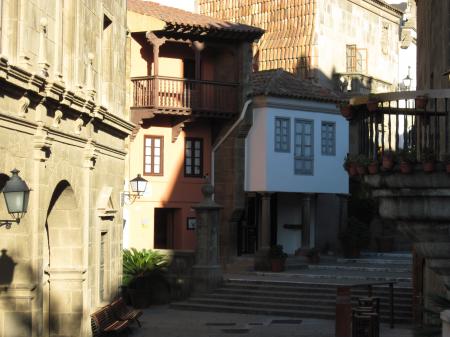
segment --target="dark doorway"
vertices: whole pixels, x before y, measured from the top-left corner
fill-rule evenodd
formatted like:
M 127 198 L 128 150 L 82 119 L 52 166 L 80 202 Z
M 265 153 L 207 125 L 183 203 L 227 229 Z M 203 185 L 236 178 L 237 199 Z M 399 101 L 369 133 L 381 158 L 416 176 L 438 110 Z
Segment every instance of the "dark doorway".
M 159 249 L 174 249 L 174 231 L 175 213 L 177 209 L 167 208 L 155 208 L 154 223 L 154 248 Z

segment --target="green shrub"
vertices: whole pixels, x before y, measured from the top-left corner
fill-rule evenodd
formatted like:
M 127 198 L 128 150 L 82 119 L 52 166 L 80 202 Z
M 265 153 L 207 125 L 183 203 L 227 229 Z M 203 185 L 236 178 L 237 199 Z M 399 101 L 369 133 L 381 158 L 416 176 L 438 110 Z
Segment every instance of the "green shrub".
M 124 249 L 123 254 L 123 285 L 127 286 L 134 280 L 138 278 L 147 276 L 151 274 L 165 271 L 168 264 L 166 256 L 156 251 L 143 249 L 144 250 L 138 250 L 134 248 L 129 249 Z

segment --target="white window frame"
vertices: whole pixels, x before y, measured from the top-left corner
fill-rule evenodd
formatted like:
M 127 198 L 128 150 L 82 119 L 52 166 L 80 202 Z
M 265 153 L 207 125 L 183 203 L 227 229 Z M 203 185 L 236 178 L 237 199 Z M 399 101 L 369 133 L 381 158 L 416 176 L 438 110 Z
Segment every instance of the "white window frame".
M 314 120 L 304 119 L 295 119 L 294 124 L 294 174 L 299 175 L 314 175 Z M 297 169 L 297 163 L 311 162 L 311 170 L 303 169 Z M 309 135 L 305 134 L 304 126 L 308 124 L 311 126 L 311 132 Z M 309 156 L 304 155 L 306 147 L 311 147 Z M 297 124 L 302 124 L 302 131 L 299 133 L 297 133 Z M 310 145 L 306 145 L 306 137 L 310 137 Z M 296 136 L 300 136 L 300 144 L 297 143 L 298 137 Z M 300 154 L 296 154 L 298 153 L 298 148 L 300 148 Z
M 274 124 L 274 151 L 277 152 L 288 153 L 290 152 L 291 142 L 291 131 L 290 118 L 288 117 L 275 117 Z M 285 135 L 283 133 L 283 128 L 281 124 L 284 121 L 288 122 L 287 123 L 287 134 Z M 286 137 L 286 142 L 283 142 L 283 136 L 287 136 Z M 277 126 L 277 122 L 280 121 L 280 125 L 279 129 Z M 285 149 L 283 149 L 283 145 L 287 145 Z M 278 136 L 280 140 L 278 143 L 277 138 Z
M 322 121 L 321 124 L 321 154 L 327 156 L 335 156 L 336 154 L 336 124 L 335 122 L 327 121 Z M 326 127 L 325 131 L 326 135 L 324 135 L 324 127 Z M 329 127 L 331 127 L 331 136 L 330 134 Z

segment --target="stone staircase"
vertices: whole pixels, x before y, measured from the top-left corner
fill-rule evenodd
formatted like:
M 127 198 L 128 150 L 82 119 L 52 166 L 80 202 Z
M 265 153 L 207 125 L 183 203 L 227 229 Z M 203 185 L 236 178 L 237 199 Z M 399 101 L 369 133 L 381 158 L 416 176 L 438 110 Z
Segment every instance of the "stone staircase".
M 336 293 L 337 285 L 386 280 L 399 282 L 394 286 L 394 310 L 396 323 L 410 323 L 412 316 L 412 294 L 410 274 L 410 257 L 384 256 L 366 256 L 360 259 L 335 259 L 316 265 L 308 265 L 300 258 L 290 258 L 288 262 L 289 269 L 282 273 L 258 273 L 250 272 L 226 275 L 224 284 L 212 293 L 193 296 L 186 301 L 170 304 L 173 309 L 187 310 L 272 315 L 295 317 L 330 319 L 335 318 Z M 381 315 L 382 321 L 389 322 L 389 290 L 387 286 L 378 286 L 373 288 L 373 296 L 380 297 Z M 352 288 L 352 301 L 355 305 L 358 297 L 367 296 L 367 288 Z

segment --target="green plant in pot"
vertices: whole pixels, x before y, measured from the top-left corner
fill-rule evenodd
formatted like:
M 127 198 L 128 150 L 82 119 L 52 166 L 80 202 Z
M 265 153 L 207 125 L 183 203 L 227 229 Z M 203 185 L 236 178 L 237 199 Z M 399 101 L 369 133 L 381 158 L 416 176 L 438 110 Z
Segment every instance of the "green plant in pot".
M 343 166 L 344 168 L 348 173 L 350 177 L 356 176 L 358 172 L 357 171 L 357 167 L 356 160 L 355 156 L 348 153 L 344 159 L 344 163 Z
M 357 172 L 359 175 L 363 175 L 367 174 L 367 166 L 369 165 L 370 161 L 368 157 L 364 155 L 361 154 L 356 157 L 356 166 Z
M 132 249 L 125 249 L 123 253 L 123 286 L 125 287 L 133 306 L 137 308 L 145 308 L 152 302 L 164 302 L 161 298 L 170 296 L 170 291 L 168 283 L 166 279 L 165 274 L 168 263 L 166 256 L 156 251 L 143 249 L 143 250 Z
M 339 238 L 342 244 L 343 253 L 347 257 L 358 257 L 362 248 L 366 247 L 370 241 L 369 229 L 369 225 L 359 220 L 355 217 L 350 217 L 348 220 L 347 227 L 344 231 L 340 233 Z
M 269 255 L 269 257 L 271 265 L 271 271 L 274 272 L 279 272 L 284 271 L 285 267 L 285 262 L 288 255 L 283 251 L 283 246 L 281 245 L 275 245 L 270 248 Z
M 416 161 L 416 156 L 417 158 L 416 152 L 414 149 L 410 149 L 406 148 L 408 149 L 403 149 L 399 152 L 399 156 L 400 168 L 401 173 L 408 174 L 412 172 L 412 168 L 414 164 Z
M 391 171 L 394 165 L 396 155 L 394 151 L 390 150 L 385 150 L 382 156 L 382 167 L 384 171 Z
M 424 172 L 429 173 L 433 172 L 435 169 L 436 153 L 435 155 L 434 149 L 433 149 L 429 147 L 426 147 L 422 149 L 422 153 L 421 158 Z

